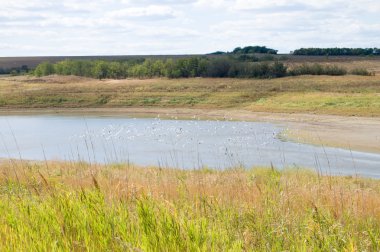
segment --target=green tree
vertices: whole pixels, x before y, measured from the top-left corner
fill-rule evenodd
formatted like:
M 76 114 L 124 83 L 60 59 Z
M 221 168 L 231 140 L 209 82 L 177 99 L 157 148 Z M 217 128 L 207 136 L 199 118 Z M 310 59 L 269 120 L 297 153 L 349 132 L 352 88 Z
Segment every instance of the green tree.
M 34 75 L 38 76 L 38 77 L 50 75 L 55 73 L 53 64 L 52 64 L 48 62 L 44 62 L 40 64 L 39 64 L 34 71 Z
M 106 62 L 102 61 L 96 61 L 94 67 L 93 71 L 93 75 L 94 77 L 99 79 L 100 80 L 106 78 L 108 75 L 108 67 Z

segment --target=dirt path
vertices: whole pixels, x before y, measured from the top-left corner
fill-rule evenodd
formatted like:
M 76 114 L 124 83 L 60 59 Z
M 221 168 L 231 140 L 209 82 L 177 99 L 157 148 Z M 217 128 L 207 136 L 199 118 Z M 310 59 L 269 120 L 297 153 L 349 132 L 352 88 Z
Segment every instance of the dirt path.
M 285 132 L 284 137 L 290 140 L 321 145 L 337 147 L 361 151 L 380 153 L 380 118 L 358 117 L 350 117 L 327 115 L 300 114 L 251 112 L 242 110 L 203 110 L 199 109 L 147 108 L 87 108 L 85 109 L 43 109 L 21 110 L 0 110 L 0 115 L 23 115 L 46 114 L 74 115 L 93 116 L 123 116 L 146 117 L 153 117 L 187 119 L 207 119 L 230 120 L 261 121 L 279 124 L 288 129 Z

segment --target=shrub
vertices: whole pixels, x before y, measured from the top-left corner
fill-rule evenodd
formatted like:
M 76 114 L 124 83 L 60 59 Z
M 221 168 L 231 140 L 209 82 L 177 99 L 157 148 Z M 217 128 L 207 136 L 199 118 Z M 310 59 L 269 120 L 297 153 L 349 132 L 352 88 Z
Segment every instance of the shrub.
M 368 69 L 360 68 L 356 68 L 352 70 L 351 73 L 351 74 L 356 75 L 367 76 L 371 76 L 375 75 L 374 73 L 367 70 Z
M 266 55 L 264 56 L 259 58 L 259 61 L 274 61 L 275 59 L 273 55 Z
M 224 77 L 228 77 L 231 66 L 232 65 L 230 60 L 226 58 L 217 58 L 219 59 L 214 59 L 210 61 L 207 67 L 206 74 L 207 77 L 219 77 L 223 78 Z
M 304 75 L 331 75 L 336 76 L 343 75 L 347 74 L 347 70 L 341 67 L 340 67 L 333 65 L 310 64 L 302 64 L 304 65 L 297 66 L 292 69 L 288 72 L 288 74 L 293 76 Z
M 54 66 L 54 65 L 48 62 L 44 62 L 44 63 L 39 64 L 34 71 L 34 75 L 38 76 L 38 77 L 50 75 L 55 73 Z

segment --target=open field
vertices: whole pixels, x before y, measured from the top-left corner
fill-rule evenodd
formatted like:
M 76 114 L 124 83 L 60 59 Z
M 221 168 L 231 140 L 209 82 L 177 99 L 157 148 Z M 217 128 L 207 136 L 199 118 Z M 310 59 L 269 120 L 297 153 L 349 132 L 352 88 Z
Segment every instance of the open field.
M 165 251 L 184 250 L 216 251 L 227 250 L 267 250 L 324 251 L 328 250 L 347 251 L 377 251 L 380 245 L 380 181 L 351 177 L 338 177 L 322 176 L 307 170 L 290 170 L 280 171 L 260 168 L 247 170 L 237 169 L 222 171 L 205 170 L 188 171 L 121 165 L 94 166 L 82 163 L 65 163 L 53 162 L 31 163 L 5 160 L 0 163 L 0 222 L 1 250 L 17 251 L 30 250 L 95 250 L 132 251 L 161 250 Z
M 203 109 L 241 109 L 257 112 L 262 111 L 269 112 L 306 113 L 359 116 L 380 116 L 380 76 L 304 76 L 262 80 L 252 79 L 206 79 L 202 78 L 184 79 L 112 80 L 98 80 L 75 77 L 48 76 L 43 78 L 27 77 L 4 77 L 0 79 L 0 107 L 4 109 L 29 108 L 45 108 L 134 107 L 198 108 Z

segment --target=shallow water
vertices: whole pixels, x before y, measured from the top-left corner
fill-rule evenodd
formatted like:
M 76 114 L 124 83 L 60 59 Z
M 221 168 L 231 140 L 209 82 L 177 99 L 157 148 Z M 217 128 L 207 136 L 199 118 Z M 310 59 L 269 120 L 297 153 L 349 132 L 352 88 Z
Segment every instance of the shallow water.
M 254 166 L 268 166 L 272 164 L 277 168 L 292 167 L 308 167 L 327 174 L 358 175 L 380 178 L 380 155 L 361 152 L 356 152 L 335 148 L 326 148 L 291 142 L 281 141 L 277 136 L 285 129 L 269 123 L 249 122 L 182 120 L 139 119 L 131 118 L 47 116 L 46 116 L 0 116 L 0 158 L 16 158 L 38 160 L 50 159 L 69 160 L 81 160 L 92 163 L 128 162 L 143 165 L 152 165 L 164 167 L 175 167 L 191 169 L 197 169 L 205 166 L 218 169 L 239 166 L 249 167 Z

